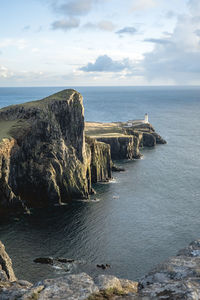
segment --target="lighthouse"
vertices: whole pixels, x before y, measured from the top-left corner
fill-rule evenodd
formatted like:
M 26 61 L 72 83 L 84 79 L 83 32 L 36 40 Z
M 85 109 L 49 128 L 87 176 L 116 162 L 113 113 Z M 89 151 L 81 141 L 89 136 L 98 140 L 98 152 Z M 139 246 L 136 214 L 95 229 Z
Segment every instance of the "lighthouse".
M 149 123 L 148 118 L 148 114 L 147 113 L 145 114 L 144 123 Z

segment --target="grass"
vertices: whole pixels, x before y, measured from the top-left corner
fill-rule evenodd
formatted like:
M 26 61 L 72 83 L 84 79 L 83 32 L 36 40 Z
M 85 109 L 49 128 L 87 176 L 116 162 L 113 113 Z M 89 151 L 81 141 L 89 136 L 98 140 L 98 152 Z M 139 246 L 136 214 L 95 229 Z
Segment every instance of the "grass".
M 122 296 L 127 294 L 121 290 L 119 290 L 115 288 L 109 288 L 111 289 L 104 290 L 94 294 L 88 297 L 87 300 L 110 300 L 114 299 L 115 296 Z
M 102 123 L 90 122 L 86 122 L 85 125 L 85 131 L 86 135 L 87 135 L 94 138 L 101 137 L 117 137 L 121 136 L 122 137 L 126 136 L 122 127 L 121 127 L 116 123 Z
M 17 120 L 13 120 L 15 121 L 0 121 L 0 140 L 2 140 L 4 138 L 10 138 L 11 136 L 10 131 L 12 128 L 12 127 L 16 126 L 17 122 Z
M 11 121 L 0 121 L 0 141 L 5 138 L 11 138 L 11 137 L 15 138 L 19 134 L 21 129 L 26 130 L 24 129 L 28 128 L 28 123 L 26 121 L 22 120 L 13 120 Z
M 51 100 L 61 101 L 65 101 L 65 100 L 70 98 L 70 96 L 76 91 L 72 89 L 67 89 L 65 90 L 64 90 L 49 96 L 43 99 L 39 100 L 32 101 L 30 102 L 26 102 L 21 104 L 13 105 L 8 106 L 0 109 L 0 113 L 2 111 L 8 110 L 9 108 L 13 108 L 22 106 L 22 107 L 24 106 L 28 108 L 29 107 L 33 107 L 35 106 L 40 107 L 44 107 L 47 102 Z

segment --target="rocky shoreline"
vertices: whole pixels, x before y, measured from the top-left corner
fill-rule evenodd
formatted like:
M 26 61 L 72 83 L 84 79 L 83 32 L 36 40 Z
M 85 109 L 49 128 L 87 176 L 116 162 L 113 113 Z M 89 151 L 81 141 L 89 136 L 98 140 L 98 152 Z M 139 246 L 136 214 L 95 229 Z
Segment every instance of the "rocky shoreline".
M 112 177 L 112 170 L 118 171 L 111 160 L 115 159 L 136 159 L 141 157 L 140 148 L 154 146 L 159 143 L 166 143 L 155 131 L 151 124 L 139 124 L 126 128 L 122 122 L 109 124 L 103 123 L 95 123 L 91 124 L 84 121 L 84 110 L 81 94 L 71 89 L 62 91 L 41 100 L 7 107 L 0 109 L 0 214 L 6 214 L 10 211 L 26 211 L 27 208 L 60 205 L 75 199 L 87 199 L 94 191 L 91 184 L 101 181 L 109 181 Z
M 49 299 L 56 300 L 101 300 L 105 299 L 109 300 L 154 300 L 158 299 L 177 300 L 196 300 L 200 299 L 200 240 L 196 240 L 187 247 L 183 249 L 175 256 L 162 263 L 137 282 L 132 281 L 125 279 L 120 279 L 114 276 L 108 275 L 100 275 L 94 279 L 85 273 L 68 275 L 53 279 L 47 279 L 33 284 L 24 280 L 17 280 L 12 269 L 12 263 L 5 249 L 4 245 L 0 242 L 0 300 L 45 300 Z

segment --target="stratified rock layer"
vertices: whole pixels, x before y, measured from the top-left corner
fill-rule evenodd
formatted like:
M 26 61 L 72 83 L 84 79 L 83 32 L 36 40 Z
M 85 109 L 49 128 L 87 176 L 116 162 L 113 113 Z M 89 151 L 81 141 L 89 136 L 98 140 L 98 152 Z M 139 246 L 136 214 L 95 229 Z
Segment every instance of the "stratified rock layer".
M 138 158 L 141 156 L 139 150 L 139 145 L 138 138 L 135 136 L 127 136 L 129 135 L 121 137 L 98 137 L 97 140 L 105 143 L 110 145 L 111 151 L 111 156 L 113 160 L 125 159 L 129 159 Z
M 102 142 L 98 142 L 97 140 L 86 137 L 86 141 L 89 147 L 90 147 L 91 155 L 90 165 L 91 175 L 91 179 L 92 183 L 97 183 L 95 182 L 103 181 L 101 182 L 107 181 L 111 178 L 112 174 L 112 162 L 111 157 L 110 146 L 107 144 Z
M 150 123 L 137 122 L 132 124 L 132 126 L 127 127 L 127 124 L 122 122 L 112 123 L 86 122 L 86 135 L 92 138 L 110 145 L 111 153 L 111 157 L 113 160 L 128 159 L 137 159 L 141 157 L 140 148 L 145 147 L 153 147 L 157 144 L 165 144 L 166 142 L 161 136 L 156 133 L 153 127 Z

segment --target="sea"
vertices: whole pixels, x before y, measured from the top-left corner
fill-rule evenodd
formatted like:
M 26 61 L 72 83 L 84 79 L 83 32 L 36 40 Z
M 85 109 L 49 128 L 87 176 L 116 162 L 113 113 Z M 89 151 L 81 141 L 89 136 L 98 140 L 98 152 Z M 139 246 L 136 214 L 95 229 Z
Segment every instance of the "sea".
M 47 278 L 57 277 L 66 274 L 85 272 L 95 277 L 99 274 L 110 274 L 123 278 L 138 280 L 158 264 L 175 254 L 193 240 L 200 238 L 200 87 L 73 87 L 84 96 L 85 121 L 112 122 L 142 119 L 147 112 L 149 116 L 149 120 L 159 134 L 167 141 L 167 145 L 158 145 L 154 148 L 142 149 L 143 159 L 118 161 L 117 164 L 125 168 L 125 172 L 113 173 L 113 178 L 110 183 L 99 183 L 95 185 L 97 193 L 90 201 L 77 200 L 65 206 L 46 209 L 32 210 L 30 215 L 25 215 L 0 220 L 0 237 L 13 261 L 13 266 L 17 277 L 34 282 Z M 20 88 L 0 88 L 0 107 L 40 99 L 68 87 L 32 87 Z M 55 263 L 55 265 L 43 265 L 32 262 L 36 257 L 60 257 L 74 260 L 74 263 Z M 105 271 L 97 267 L 98 263 L 111 265 Z

